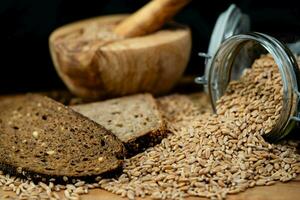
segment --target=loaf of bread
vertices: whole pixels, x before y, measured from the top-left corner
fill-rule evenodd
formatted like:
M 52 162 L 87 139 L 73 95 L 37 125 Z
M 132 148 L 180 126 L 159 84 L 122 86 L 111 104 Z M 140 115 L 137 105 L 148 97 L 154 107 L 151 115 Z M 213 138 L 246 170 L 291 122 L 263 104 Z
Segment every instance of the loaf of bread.
M 127 150 L 129 157 L 143 150 L 158 143 L 167 135 L 165 124 L 159 111 L 155 100 L 151 94 L 139 94 L 130 96 L 113 99 L 105 101 L 73 106 L 72 108 L 76 111 L 95 121 L 114 133 L 124 144 Z
M 17 174 L 36 179 L 42 178 L 54 178 L 61 179 L 62 177 L 83 178 L 91 177 L 117 170 L 121 166 L 125 151 L 124 147 L 121 141 L 107 129 L 67 107 L 49 98 L 38 95 L 26 95 L 13 98 L 8 98 L 0 102 L 0 168 L 5 172 Z

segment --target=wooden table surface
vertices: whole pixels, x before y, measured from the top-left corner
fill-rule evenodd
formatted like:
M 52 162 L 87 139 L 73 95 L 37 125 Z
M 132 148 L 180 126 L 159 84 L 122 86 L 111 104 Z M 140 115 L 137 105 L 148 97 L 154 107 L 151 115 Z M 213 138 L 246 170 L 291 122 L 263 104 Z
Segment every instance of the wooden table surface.
M 244 192 L 234 195 L 229 195 L 227 199 L 230 200 L 300 200 L 300 175 L 297 178 L 287 183 L 278 183 L 274 185 L 270 186 L 259 186 L 249 189 Z M 100 189 L 91 189 L 88 195 L 83 195 L 81 199 L 84 200 L 125 200 L 122 197 Z M 9 195 L 13 197 L 17 197 L 13 193 L 9 192 L 5 192 L 0 189 L 0 200 L 5 195 Z M 201 200 L 206 198 L 189 197 L 188 200 Z M 61 197 L 63 199 L 63 193 L 60 193 Z M 148 200 L 152 198 L 144 198 L 144 200 Z M 137 198 L 141 200 L 143 198 Z

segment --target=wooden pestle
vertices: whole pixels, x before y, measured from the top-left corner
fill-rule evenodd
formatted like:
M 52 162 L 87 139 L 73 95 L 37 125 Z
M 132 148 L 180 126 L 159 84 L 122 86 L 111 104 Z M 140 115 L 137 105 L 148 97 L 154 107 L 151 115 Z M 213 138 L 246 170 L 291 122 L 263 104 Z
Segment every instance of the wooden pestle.
M 136 12 L 123 21 L 114 29 L 114 33 L 120 36 L 127 38 L 141 36 L 146 35 L 153 32 L 158 30 L 169 20 L 182 8 L 191 1 L 189 0 L 153 0 L 147 4 Z

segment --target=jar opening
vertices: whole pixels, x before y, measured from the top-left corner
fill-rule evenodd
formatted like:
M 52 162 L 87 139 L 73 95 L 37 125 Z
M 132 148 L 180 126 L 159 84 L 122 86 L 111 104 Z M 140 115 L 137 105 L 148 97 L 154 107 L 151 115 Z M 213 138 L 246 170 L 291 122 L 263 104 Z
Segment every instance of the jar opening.
M 240 46 L 237 46 L 235 52 L 233 52 L 234 57 L 231 69 L 230 78 L 232 80 L 238 80 L 240 76 L 244 73 L 245 69 L 250 68 L 254 61 L 260 57 L 262 55 L 270 53 L 260 44 L 255 41 L 249 40 L 251 41 L 246 41 L 240 44 Z

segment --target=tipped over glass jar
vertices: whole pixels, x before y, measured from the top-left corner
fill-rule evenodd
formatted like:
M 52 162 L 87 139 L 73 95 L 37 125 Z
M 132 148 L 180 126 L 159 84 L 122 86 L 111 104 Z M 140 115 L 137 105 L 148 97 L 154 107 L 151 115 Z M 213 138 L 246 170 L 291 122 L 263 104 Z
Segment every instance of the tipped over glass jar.
M 243 29 L 239 29 L 239 31 L 230 31 L 232 34 L 226 37 L 226 31 L 218 34 L 223 35 L 223 40 L 218 45 L 212 44 L 213 38 L 211 40 L 210 47 L 213 46 L 214 50 L 208 53 L 210 54 L 199 54 L 206 57 L 206 67 L 204 76 L 196 78 L 196 83 L 204 84 L 205 90 L 210 97 L 213 109 L 216 111 L 216 103 L 225 93 L 228 85 L 231 80 L 237 80 L 243 74 L 244 70 L 250 67 L 255 60 L 264 54 L 270 54 L 276 62 L 281 76 L 283 88 L 283 106 L 278 121 L 272 130 L 264 136 L 267 140 L 275 141 L 280 139 L 287 135 L 295 126 L 300 120 L 300 107 L 299 103 L 300 95 L 299 89 L 300 85 L 300 71 L 295 57 L 300 54 L 299 42 L 289 44 L 289 46 L 266 34 L 254 32 L 245 34 L 234 34 L 236 32 L 240 33 Z M 235 10 L 238 8 L 231 6 L 223 15 L 223 16 L 227 13 Z M 236 30 L 236 26 L 232 28 Z M 215 26 L 214 33 L 216 30 Z

